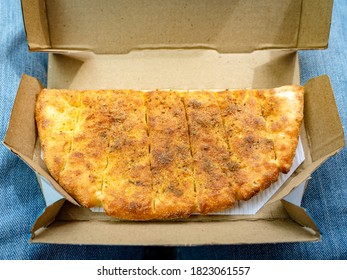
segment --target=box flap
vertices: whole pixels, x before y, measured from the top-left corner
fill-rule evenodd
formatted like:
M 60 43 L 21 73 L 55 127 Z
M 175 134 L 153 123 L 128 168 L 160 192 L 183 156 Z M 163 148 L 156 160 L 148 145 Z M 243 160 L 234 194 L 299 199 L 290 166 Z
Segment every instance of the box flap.
M 328 43 L 330 30 L 331 20 L 333 4 L 333 0 L 303 0 L 299 32 L 298 37 L 297 48 L 304 49 L 324 48 L 328 47 Z
M 51 47 L 47 16 L 46 5 L 45 0 L 33 0 L 25 1 L 21 1 L 22 5 L 22 11 L 23 19 L 28 43 L 30 51 L 31 50 L 50 49 Z
M 345 146 L 344 132 L 337 108 L 332 88 L 329 77 L 325 75 L 309 80 L 305 86 L 305 106 L 304 110 L 306 115 L 305 120 L 305 125 L 310 146 L 311 156 L 313 161 L 316 161 L 323 157 L 340 149 Z M 321 109 L 325 107 L 325 111 Z
M 86 209 L 76 207 L 68 203 L 64 204 L 56 220 L 47 227 L 39 229 L 31 239 L 31 242 L 38 243 L 78 244 L 129 245 L 168 245 L 172 246 L 183 245 L 243 244 L 287 242 L 318 241 L 320 237 L 315 230 L 292 220 L 283 206 L 280 202 L 265 207 L 258 215 L 246 216 L 220 217 L 216 218 L 196 216 L 184 221 L 158 222 L 122 222 L 113 220 L 109 218 L 103 219 L 98 216 L 91 217 L 96 213 L 92 213 Z M 75 211 L 84 212 L 84 219 L 76 219 Z M 86 219 L 89 213 L 88 221 Z
M 126 222 L 107 216 L 103 213 L 95 213 L 83 207 L 77 207 L 68 202 L 59 206 L 59 213 L 55 212 L 56 216 L 53 223 L 49 224 L 36 222 L 37 225 L 41 224 L 41 228 L 35 227 L 31 240 L 35 243 L 74 243 L 77 239 L 79 244 L 157 245 L 193 245 L 216 244 L 244 244 L 286 242 L 315 241 L 320 239 L 319 230 L 312 219 L 303 208 L 286 201 L 278 201 L 264 207 L 256 215 L 226 216 L 206 216 L 196 215 L 184 220 L 143 222 Z M 46 209 L 37 221 L 48 221 L 52 210 Z
M 310 216 L 306 211 L 305 209 L 285 200 L 282 200 L 283 205 L 286 210 L 288 214 L 293 220 L 294 221 L 306 228 L 310 230 L 318 237 L 320 236 L 320 233 L 318 228 Z
M 68 200 L 73 203 L 78 205 L 78 203 L 51 177 L 46 168 L 38 153 L 40 145 L 38 139 L 35 118 L 35 109 L 36 97 L 43 87 L 42 86 L 37 79 L 26 75 L 23 75 L 18 89 L 16 99 L 15 99 L 11 115 L 7 132 L 3 143 L 8 148 L 25 162 L 35 171 L 55 187 L 57 191 L 63 195 Z
M 31 230 L 31 234 L 32 234 L 31 238 L 34 238 L 37 231 L 44 227 L 48 227 L 54 220 L 65 201 L 65 199 L 60 199 L 62 200 L 57 201 L 46 208 L 45 208 L 43 212 L 37 219 L 35 223 L 32 227 Z
M 36 95 L 43 87 L 37 79 L 26 75 L 23 75 L 19 85 L 16 98 L 13 107 L 7 131 L 5 137 L 4 142 L 8 147 L 27 158 L 32 158 L 36 141 L 36 125 L 34 116 L 35 106 L 32 105 L 36 103 Z
M 53 0 L 49 1 L 41 0 L 22 0 L 23 16 L 30 50 L 51 51 L 86 50 L 98 53 L 118 54 L 140 49 L 167 48 L 202 48 L 214 49 L 221 53 L 246 52 L 263 49 L 293 49 L 326 48 L 328 43 L 333 0 L 284 0 L 280 1 L 266 0 L 248 0 L 244 1 L 232 0 L 143 0 L 117 0 L 113 1 L 101 0 L 97 1 L 91 0 Z
M 255 222 L 250 220 L 230 221 L 227 222 L 213 221 L 207 223 L 191 222 L 172 222 L 162 223 L 158 222 L 129 224 L 131 223 L 118 223 L 94 220 L 92 221 L 56 221 L 30 241 L 37 243 L 76 244 L 125 245 L 169 245 L 173 246 L 194 245 L 239 244 L 275 243 L 282 242 L 291 242 L 318 241 L 319 237 L 290 219 L 277 219 L 275 220 L 262 220 Z

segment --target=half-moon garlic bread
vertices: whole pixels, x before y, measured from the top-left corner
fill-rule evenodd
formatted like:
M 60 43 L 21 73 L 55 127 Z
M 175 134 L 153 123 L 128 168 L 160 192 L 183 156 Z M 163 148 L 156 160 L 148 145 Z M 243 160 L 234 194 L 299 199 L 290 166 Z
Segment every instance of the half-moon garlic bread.
M 303 117 L 303 103 L 304 89 L 300 86 L 284 86 L 279 88 L 258 90 L 190 91 L 159 90 L 147 91 L 123 90 L 66 90 L 44 89 L 39 93 L 36 106 L 36 121 L 45 163 L 53 178 L 73 197 L 83 206 L 90 208 L 96 206 L 103 207 L 108 215 L 122 219 L 135 220 L 170 219 L 187 217 L 194 213 L 207 214 L 232 207 L 237 200 L 248 200 L 277 181 L 280 172 L 286 173 L 290 170 L 298 142 L 300 128 Z

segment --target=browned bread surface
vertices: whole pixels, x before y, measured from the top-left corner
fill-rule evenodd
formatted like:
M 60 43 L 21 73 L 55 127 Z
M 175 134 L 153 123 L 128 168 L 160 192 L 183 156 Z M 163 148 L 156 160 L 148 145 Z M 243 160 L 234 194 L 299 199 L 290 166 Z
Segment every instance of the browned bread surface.
M 237 200 L 247 200 L 267 188 L 278 179 L 279 172 L 287 173 L 291 167 L 298 141 L 300 127 L 303 117 L 303 86 L 285 86 L 279 88 L 263 90 L 185 91 L 156 90 L 152 91 L 118 90 L 43 90 L 39 93 L 36 105 L 36 121 L 45 163 L 53 178 L 84 207 L 102 206 L 108 215 L 123 219 L 139 220 L 184 218 L 194 213 L 205 214 L 231 208 Z
M 229 208 L 235 203 L 235 195 L 232 189 L 230 173 L 228 167 L 230 159 L 222 117 L 213 92 L 193 91 L 183 95 L 186 110 L 190 134 L 190 140 L 194 164 L 195 183 L 197 198 L 197 211 L 204 214 Z
M 150 143 L 150 156 L 152 173 L 155 211 L 158 218 L 169 218 L 186 217 L 195 211 L 196 199 L 196 195 L 194 189 L 193 164 L 189 142 L 189 134 L 184 105 L 179 94 L 173 91 L 152 91 L 145 94 L 146 98 L 147 114 Z

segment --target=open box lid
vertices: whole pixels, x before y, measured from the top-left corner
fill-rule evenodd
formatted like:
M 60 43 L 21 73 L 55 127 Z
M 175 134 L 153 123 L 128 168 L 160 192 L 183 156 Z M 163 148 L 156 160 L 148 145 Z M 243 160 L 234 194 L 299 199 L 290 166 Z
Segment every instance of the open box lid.
M 90 0 L 80 1 L 76 0 L 22 0 L 23 17 L 30 51 L 51 51 L 55 52 L 75 50 L 90 51 L 97 53 L 120 54 L 140 49 L 152 49 L 193 48 L 214 49 L 221 53 L 248 52 L 264 49 L 319 49 L 327 47 L 332 13 L 333 0 L 247 0 L 243 1 L 235 0 L 118 0 L 111 1 L 103 0 L 96 1 Z

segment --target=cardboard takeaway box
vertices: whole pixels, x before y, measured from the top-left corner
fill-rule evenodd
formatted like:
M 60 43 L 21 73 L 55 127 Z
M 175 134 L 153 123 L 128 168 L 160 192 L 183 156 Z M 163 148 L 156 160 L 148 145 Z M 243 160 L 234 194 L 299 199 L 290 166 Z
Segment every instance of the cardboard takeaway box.
M 157 88 L 194 89 L 255 88 L 269 88 L 283 85 L 300 83 L 297 49 L 323 49 L 327 47 L 333 1 L 321 0 L 249 0 L 245 1 L 201 0 L 145 0 L 85 1 L 71 0 L 22 0 L 23 15 L 28 44 L 31 51 L 49 52 L 48 88 L 95 89 L 110 88 L 152 89 Z M 41 158 L 34 118 L 34 106 L 37 94 L 43 86 L 35 78 L 24 75 L 18 90 L 4 144 L 27 163 L 36 173 L 41 184 L 54 186 L 62 198 L 50 201 L 31 229 L 31 242 L 87 244 L 177 245 L 226 244 L 312 241 L 320 240 L 319 230 L 311 218 L 300 205 L 305 183 L 312 172 L 344 146 L 344 136 L 329 78 L 325 76 L 314 78 L 305 85 L 304 123 L 301 132 L 305 155 L 305 161 L 278 192 L 254 215 L 195 216 L 180 221 L 128 222 L 107 218 L 103 213 L 95 213 L 79 206 L 49 175 Z M 299 190 L 299 198 L 297 202 L 289 198 Z

